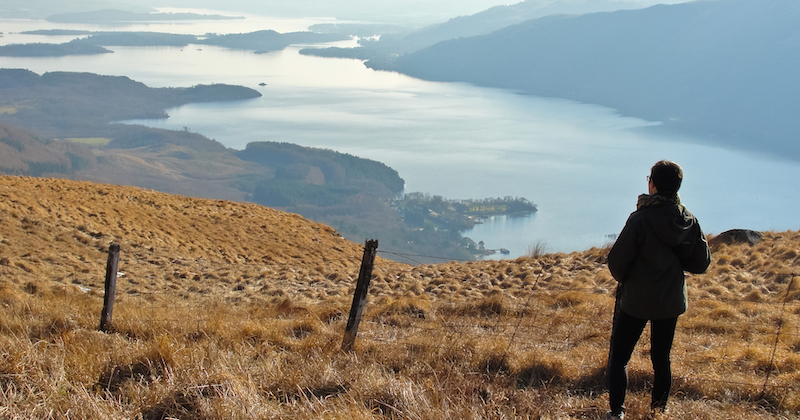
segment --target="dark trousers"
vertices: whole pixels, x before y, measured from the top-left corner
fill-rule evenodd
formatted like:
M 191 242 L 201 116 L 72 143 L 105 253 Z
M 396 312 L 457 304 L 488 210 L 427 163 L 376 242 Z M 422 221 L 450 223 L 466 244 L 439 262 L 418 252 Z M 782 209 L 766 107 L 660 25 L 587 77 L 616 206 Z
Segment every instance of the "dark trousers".
M 613 325 L 608 366 L 608 373 L 610 396 L 610 407 L 613 413 L 619 413 L 623 411 L 628 379 L 627 372 L 627 365 L 631 358 L 634 348 L 642 333 L 647 321 L 633 317 L 618 309 Z M 651 350 L 650 354 L 654 372 L 654 382 L 652 392 L 651 407 L 655 409 L 665 409 L 671 386 L 671 374 L 670 353 L 677 321 L 677 317 L 668 319 L 651 320 Z

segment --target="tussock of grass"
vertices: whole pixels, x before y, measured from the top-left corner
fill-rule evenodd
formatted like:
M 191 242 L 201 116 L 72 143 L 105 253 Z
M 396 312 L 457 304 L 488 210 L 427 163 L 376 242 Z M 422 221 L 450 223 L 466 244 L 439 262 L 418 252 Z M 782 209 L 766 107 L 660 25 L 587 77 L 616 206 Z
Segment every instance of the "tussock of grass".
M 172 196 L 134 188 L 31 178 L 0 177 L 0 418 L 77 418 L 208 419 L 295 418 L 299 419 L 456 418 L 600 418 L 607 406 L 604 373 L 615 285 L 604 263 L 607 249 L 596 248 L 578 253 L 544 254 L 512 260 L 409 266 L 378 259 L 354 353 L 339 351 L 363 250 L 324 226 L 259 206 Z M 717 245 L 709 273 L 689 276 L 690 309 L 679 321 L 673 356 L 674 390 L 667 418 L 730 419 L 796 418 L 800 403 L 800 279 L 796 279 L 800 232 L 766 232 L 760 245 Z M 630 364 L 629 412 L 634 419 L 647 413 L 652 378 L 646 332 Z M 112 333 L 98 333 L 107 248 L 112 241 L 122 245 Z

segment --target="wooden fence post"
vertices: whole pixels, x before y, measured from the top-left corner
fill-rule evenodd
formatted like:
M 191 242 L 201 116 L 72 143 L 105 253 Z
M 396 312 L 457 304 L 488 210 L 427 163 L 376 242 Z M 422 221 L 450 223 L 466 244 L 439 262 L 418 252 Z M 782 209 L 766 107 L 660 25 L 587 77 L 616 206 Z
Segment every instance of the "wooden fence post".
M 112 243 L 109 248 L 106 276 L 105 279 L 105 287 L 104 304 L 101 315 L 100 325 L 99 330 L 106 333 L 112 327 L 113 305 L 115 292 L 119 258 L 120 252 L 120 245 L 116 243 Z
M 344 351 L 351 351 L 354 345 L 355 340 L 363 309 L 365 305 L 367 293 L 371 278 L 378 245 L 378 240 L 367 240 L 365 244 L 365 248 L 358 279 L 344 336 L 341 348 Z

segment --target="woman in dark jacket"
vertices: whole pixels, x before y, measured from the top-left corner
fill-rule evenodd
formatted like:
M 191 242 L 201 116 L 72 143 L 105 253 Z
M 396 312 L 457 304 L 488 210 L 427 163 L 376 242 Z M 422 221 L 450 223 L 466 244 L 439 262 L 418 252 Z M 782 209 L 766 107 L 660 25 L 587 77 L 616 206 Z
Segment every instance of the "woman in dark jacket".
M 648 194 L 639 195 L 636 211 L 631 214 L 608 256 L 608 266 L 613 276 L 618 282 L 617 296 L 608 365 L 611 410 L 606 414 L 606 419 L 624 419 L 624 405 L 627 382 L 627 366 L 635 346 L 648 320 L 651 324 L 651 356 L 654 372 L 651 408 L 657 411 L 665 410 L 671 385 L 670 353 L 678 316 L 687 310 L 687 297 L 684 271 L 704 273 L 711 261 L 710 253 L 705 237 L 696 218 L 681 204 L 678 193 L 683 177 L 682 169 L 674 162 L 662 160 L 653 165 L 648 181 Z

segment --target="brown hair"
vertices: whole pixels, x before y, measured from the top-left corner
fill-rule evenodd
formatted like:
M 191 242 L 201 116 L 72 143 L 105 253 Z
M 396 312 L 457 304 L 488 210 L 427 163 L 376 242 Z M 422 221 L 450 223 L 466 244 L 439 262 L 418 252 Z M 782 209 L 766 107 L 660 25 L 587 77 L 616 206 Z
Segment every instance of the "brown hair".
M 652 165 L 650 178 L 659 193 L 664 194 L 677 193 L 682 183 L 683 173 L 681 168 L 677 163 L 667 160 L 661 160 Z

